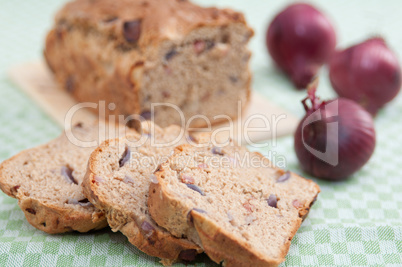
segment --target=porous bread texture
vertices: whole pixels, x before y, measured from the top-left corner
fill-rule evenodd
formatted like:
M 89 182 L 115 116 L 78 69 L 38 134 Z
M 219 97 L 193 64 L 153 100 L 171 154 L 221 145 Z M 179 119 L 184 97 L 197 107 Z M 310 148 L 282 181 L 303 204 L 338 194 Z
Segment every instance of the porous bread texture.
M 38 229 L 51 234 L 73 231 L 85 232 L 102 228 L 108 225 L 102 212 L 94 207 L 82 193 L 81 183 L 86 171 L 87 162 L 90 154 L 96 146 L 98 138 L 115 137 L 117 136 L 106 131 L 107 127 L 102 123 L 90 125 L 84 125 L 80 123 L 73 127 L 71 131 L 66 131 L 59 137 L 46 144 L 31 149 L 25 150 L 0 164 L 0 189 L 9 196 L 16 198 L 29 223 Z M 83 143 L 89 141 L 96 141 L 92 145 Z M 123 126 L 112 129 L 125 129 Z
M 213 124 L 228 119 L 223 116 L 213 118 L 217 115 L 227 115 L 234 120 L 238 115 L 238 106 L 245 108 L 249 100 L 251 77 L 248 65 L 250 53 L 247 49 L 247 43 L 253 32 L 247 25 L 242 14 L 228 9 L 205 8 L 194 5 L 188 1 L 168 0 L 99 0 L 95 2 L 87 0 L 69 2 L 56 16 L 54 28 L 50 31 L 46 39 L 44 55 L 49 66 L 62 86 L 80 102 L 88 101 L 93 102 L 103 101 L 116 104 L 116 109 L 106 109 L 106 114 L 123 115 L 140 114 L 147 119 L 151 116 L 151 103 L 169 104 L 155 107 L 155 122 L 161 126 L 182 123 L 182 118 L 174 106 L 183 111 L 185 122 L 194 116 L 204 115 Z M 191 124 L 192 128 L 206 125 L 205 118 L 197 118 Z
M 284 260 L 292 239 L 316 198 L 320 190 L 316 184 L 293 173 L 287 172 L 273 166 L 270 161 L 258 153 L 248 151 L 244 148 L 235 146 L 220 148 L 195 148 L 185 145 L 176 148 L 173 156 L 155 173 L 158 182 L 150 185 L 148 204 L 151 216 L 159 225 L 165 228 L 175 236 L 184 237 L 200 245 L 212 260 L 218 263 L 224 262 L 224 266 L 277 266 Z
M 202 250 L 195 244 L 185 239 L 173 237 L 170 233 L 160 227 L 153 221 L 148 212 L 147 203 L 149 188 L 152 180 L 156 179 L 153 174 L 159 163 L 164 161 L 172 150 L 175 144 L 183 144 L 188 136 L 179 126 L 170 126 L 163 129 L 153 124 L 148 124 L 149 128 L 144 127 L 141 134 L 129 135 L 123 138 L 106 141 L 93 152 L 89 160 L 87 173 L 83 183 L 84 193 L 93 204 L 105 213 L 109 224 L 113 231 L 119 231 L 128 237 L 128 241 L 147 254 L 161 258 L 164 265 L 170 265 L 178 259 L 191 260 Z M 154 131 L 150 131 L 153 126 Z

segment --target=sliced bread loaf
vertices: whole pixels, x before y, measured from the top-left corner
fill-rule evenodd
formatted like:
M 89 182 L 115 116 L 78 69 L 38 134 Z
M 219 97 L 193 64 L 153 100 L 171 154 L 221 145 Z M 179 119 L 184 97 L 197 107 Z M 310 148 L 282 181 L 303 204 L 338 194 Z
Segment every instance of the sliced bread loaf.
M 168 265 L 179 259 L 191 261 L 201 250 L 197 245 L 185 239 L 173 237 L 170 233 L 157 225 L 150 217 L 147 206 L 149 186 L 155 178 L 153 174 L 159 163 L 165 159 L 173 149 L 173 144 L 181 144 L 185 142 L 185 135 L 180 139 L 181 128 L 173 125 L 163 129 L 149 123 L 150 128 L 143 128 L 142 135 L 137 134 L 129 135 L 123 138 L 106 141 L 93 152 L 89 160 L 87 174 L 83 183 L 84 192 L 87 197 L 94 205 L 105 213 L 108 222 L 113 231 L 119 231 L 126 235 L 131 243 L 147 254 L 161 258 L 164 265 Z
M 159 225 L 165 228 L 177 237 L 185 237 L 201 246 L 212 260 L 218 263 L 224 262 L 225 266 L 276 266 L 282 262 L 290 246 L 290 242 L 320 191 L 316 184 L 297 175 L 274 167 L 269 160 L 258 153 L 248 151 L 244 148 L 233 146 L 222 148 L 215 147 L 202 149 L 184 145 L 176 148 L 174 154 L 167 163 L 162 164 L 155 174 L 158 181 L 151 184 L 148 203 L 151 216 Z
M 54 27 L 46 37 L 45 58 L 56 79 L 67 92 L 80 102 L 91 102 L 106 101 L 106 105 L 112 103 L 116 104 L 115 109 L 105 109 L 106 115 L 121 115 L 140 114 L 145 118 L 150 118 L 154 107 L 153 115 L 157 124 L 165 126 L 175 123 L 187 122 L 192 118 L 192 126 L 197 127 L 206 126 L 206 119 L 213 124 L 228 120 L 220 115 L 224 115 L 234 120 L 238 115 L 238 104 L 244 109 L 249 101 L 250 93 L 251 74 L 249 70 L 250 52 L 247 48 L 247 44 L 253 33 L 246 23 L 243 14 L 228 9 L 206 8 L 181 0 L 75 0 L 68 3 L 56 14 Z
M 16 198 L 29 223 L 38 229 L 52 234 L 73 231 L 85 232 L 107 226 L 106 220 L 102 212 L 95 208 L 82 193 L 81 183 L 85 173 L 89 156 L 98 143 L 99 138 L 106 138 L 105 133 L 106 127 L 103 123 L 91 125 L 76 124 L 71 131 L 64 132 L 61 136 L 44 145 L 23 151 L 2 163 L 0 167 L 0 189 L 9 196 Z M 83 142 L 93 141 L 92 145 Z M 115 137 L 117 135 L 109 135 Z

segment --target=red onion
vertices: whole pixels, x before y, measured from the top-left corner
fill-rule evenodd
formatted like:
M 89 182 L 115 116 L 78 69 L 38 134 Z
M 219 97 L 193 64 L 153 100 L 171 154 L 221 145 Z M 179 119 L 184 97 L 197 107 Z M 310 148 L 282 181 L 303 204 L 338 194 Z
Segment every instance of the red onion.
M 341 180 L 346 178 L 360 169 L 369 159 L 373 153 L 375 146 L 375 131 L 373 121 L 371 115 L 354 101 L 348 99 L 342 98 L 335 99 L 330 101 L 322 102 L 315 96 L 315 88 L 308 92 L 309 96 L 302 101 L 307 113 L 300 123 L 295 134 L 295 150 L 301 166 L 305 171 L 316 177 L 331 180 Z M 308 99 L 312 105 L 307 105 Z
M 401 69 L 396 56 L 386 45 L 382 38 L 373 38 L 344 50 L 336 52 L 330 63 L 330 79 L 333 87 L 339 96 L 351 99 L 357 102 L 373 115 L 377 113 L 379 109 L 394 98 L 400 90 L 401 86 Z
M 311 5 L 298 3 L 300 4 L 292 4 L 276 16 L 269 26 L 266 35 L 266 44 L 270 54 L 276 63 L 291 79 L 294 84 L 297 88 L 306 88 L 318 71 L 322 64 L 327 62 L 335 48 L 336 42 L 335 32 L 329 20 L 321 13 Z

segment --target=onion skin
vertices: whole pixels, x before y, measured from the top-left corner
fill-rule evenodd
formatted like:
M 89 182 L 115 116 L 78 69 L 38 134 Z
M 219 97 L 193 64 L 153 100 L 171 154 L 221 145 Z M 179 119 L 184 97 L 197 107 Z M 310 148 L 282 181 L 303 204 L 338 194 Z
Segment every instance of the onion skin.
M 295 149 L 297 157 L 303 170 L 308 173 L 318 178 L 334 181 L 344 180 L 363 167 L 371 157 L 374 151 L 376 142 L 375 131 L 372 116 L 358 104 L 351 100 L 343 98 L 340 98 L 320 104 L 308 110 L 306 115 L 302 120 L 297 129 L 295 135 Z M 306 148 L 305 143 L 314 149 L 322 152 L 326 152 L 327 138 L 327 133 L 329 137 L 328 143 L 338 148 L 337 158 L 338 163 L 334 166 L 314 155 Z M 322 119 L 307 125 L 303 127 L 303 122 L 318 109 Z M 337 128 L 338 134 L 337 139 L 335 136 L 335 130 L 328 127 L 330 122 L 338 122 Z M 335 103 L 337 100 L 337 105 L 329 105 Z M 304 144 L 303 142 L 302 133 L 304 137 Z
M 337 51 L 331 60 L 330 65 L 330 78 L 332 86 L 340 97 L 348 98 L 354 100 L 366 109 L 370 113 L 375 116 L 380 109 L 397 95 L 401 87 L 401 69 L 396 55 L 386 46 L 385 41 L 381 38 L 373 38 L 361 43 L 353 46 L 342 51 Z
M 331 54 L 335 51 L 336 37 L 334 29 L 329 20 L 321 13 L 311 5 L 299 3 L 291 5 L 277 15 L 269 25 L 266 35 L 266 45 L 271 56 L 280 69 L 287 74 L 298 89 L 306 88 L 313 79 L 322 65 L 329 61 Z

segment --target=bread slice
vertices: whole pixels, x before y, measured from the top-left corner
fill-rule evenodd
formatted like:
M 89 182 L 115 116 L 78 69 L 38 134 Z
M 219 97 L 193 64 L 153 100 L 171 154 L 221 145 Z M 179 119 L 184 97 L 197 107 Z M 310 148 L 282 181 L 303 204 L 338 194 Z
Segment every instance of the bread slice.
M 147 204 L 149 185 L 156 179 L 153 174 L 158 164 L 166 158 L 173 149 L 173 144 L 185 142 L 185 136 L 174 141 L 182 133 L 182 129 L 177 126 L 172 126 L 162 129 L 150 123 L 148 129 L 143 129 L 143 134 L 130 135 L 123 138 L 106 141 L 93 152 L 89 160 L 87 173 L 83 183 L 84 193 L 94 205 L 105 213 L 108 222 L 113 231 L 119 231 L 126 235 L 131 243 L 147 254 L 161 258 L 164 265 L 169 265 L 178 259 L 190 261 L 201 251 L 199 247 L 186 239 L 173 237 L 170 233 L 157 225 L 151 218 L 148 211 Z M 166 147 L 161 146 L 168 143 Z M 154 130 L 150 131 L 153 126 Z
M 175 236 L 184 237 L 200 245 L 212 260 L 218 263 L 224 262 L 224 266 L 275 266 L 280 264 L 284 259 L 290 246 L 290 242 L 320 191 L 316 184 L 293 173 L 287 172 L 272 166 L 271 162 L 258 153 L 248 151 L 244 148 L 233 146 L 221 148 L 215 147 L 202 149 L 184 145 L 176 148 L 174 154 L 167 163 L 162 164 L 156 173 L 157 183 L 151 183 L 148 203 L 151 216 L 159 225 L 165 228 Z
M 104 134 L 107 128 L 104 124 L 84 125 L 80 123 L 73 127 L 71 131 L 66 131 L 59 137 L 41 146 L 23 151 L 2 163 L 0 167 L 0 189 L 9 196 L 16 198 L 29 223 L 38 229 L 51 234 L 73 231 L 85 232 L 95 229 L 100 229 L 108 225 L 102 212 L 95 208 L 82 193 L 81 183 L 85 173 L 89 156 L 98 143 L 98 138 L 106 138 Z M 93 140 L 92 144 L 84 143 Z

